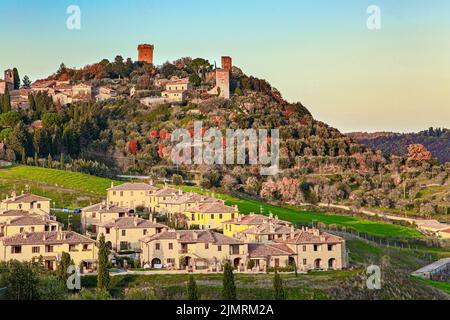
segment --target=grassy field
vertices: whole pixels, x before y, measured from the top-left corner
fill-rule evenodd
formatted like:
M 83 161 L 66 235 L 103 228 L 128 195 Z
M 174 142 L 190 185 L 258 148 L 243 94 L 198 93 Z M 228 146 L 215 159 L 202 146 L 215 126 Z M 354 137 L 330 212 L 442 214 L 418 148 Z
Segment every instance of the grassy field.
M 414 278 L 418 281 L 426 284 L 443 291 L 447 293 L 448 294 L 450 294 L 450 282 L 448 282 L 434 281 L 420 278 L 416 277 L 418 278 Z
M 321 222 L 329 225 L 334 224 L 352 228 L 357 231 L 379 236 L 391 236 L 417 238 L 423 237 L 423 235 L 415 229 L 392 224 L 371 221 L 363 218 L 316 212 L 305 211 L 295 207 L 291 207 L 283 208 L 271 205 L 264 202 L 249 199 L 237 198 L 229 195 L 214 193 L 215 197 L 225 200 L 228 205 L 238 205 L 240 211 L 247 214 L 252 212 L 259 213 L 262 207 L 265 214 L 271 212 L 279 216 L 279 218 L 294 223 L 310 223 Z M 182 190 L 208 194 L 212 192 L 205 191 L 197 187 L 187 187 L 183 186 Z
M 14 189 L 18 192 L 29 189 L 32 193 L 52 199 L 54 206 L 60 208 L 66 207 L 71 208 L 77 208 L 100 202 L 106 195 L 106 189 L 110 187 L 113 181 L 117 184 L 123 183 L 121 182 L 80 173 L 36 167 L 22 166 L 15 166 L 13 167 L 0 169 L 0 197 L 5 198 Z

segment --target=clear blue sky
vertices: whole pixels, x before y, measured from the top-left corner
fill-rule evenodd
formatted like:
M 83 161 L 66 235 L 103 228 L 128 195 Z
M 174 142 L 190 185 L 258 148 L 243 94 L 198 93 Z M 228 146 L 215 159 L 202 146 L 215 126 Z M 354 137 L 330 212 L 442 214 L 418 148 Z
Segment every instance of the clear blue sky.
M 278 1 L 258 0 L 173 0 L 169 1 L 135 0 L 57 0 L 16 0 L 2 2 L 0 25 L 2 32 L 2 47 L 0 51 L 0 68 L 18 67 L 21 76 L 27 74 L 34 80 L 54 72 L 62 61 L 69 67 L 78 67 L 120 54 L 125 57 L 137 58 L 136 46 L 140 43 L 155 43 L 155 62 L 160 63 L 184 56 L 201 57 L 219 61 L 221 55 L 231 55 L 235 64 L 247 73 L 266 79 L 281 91 L 289 101 L 302 101 L 318 119 L 328 123 L 345 132 L 358 130 L 369 131 L 381 130 L 404 131 L 416 131 L 432 126 L 450 126 L 450 1 L 446 0 L 282 0 Z M 81 30 L 71 31 L 66 28 L 66 8 L 73 3 L 81 8 Z M 369 31 L 366 26 L 367 8 L 371 3 L 381 7 L 381 31 Z

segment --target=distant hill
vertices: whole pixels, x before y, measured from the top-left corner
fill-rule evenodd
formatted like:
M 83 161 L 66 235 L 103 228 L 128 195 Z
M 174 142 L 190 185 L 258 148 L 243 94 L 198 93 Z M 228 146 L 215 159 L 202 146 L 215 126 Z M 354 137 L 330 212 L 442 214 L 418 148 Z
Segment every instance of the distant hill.
M 346 134 L 350 137 L 362 144 L 374 150 L 381 150 L 385 156 L 393 155 L 406 156 L 408 146 L 412 144 L 422 144 L 443 164 L 450 161 L 450 130 L 438 128 L 438 129 L 431 128 L 427 130 L 417 133 L 412 133 L 404 134 L 389 132 L 379 132 L 371 133 L 357 132 Z

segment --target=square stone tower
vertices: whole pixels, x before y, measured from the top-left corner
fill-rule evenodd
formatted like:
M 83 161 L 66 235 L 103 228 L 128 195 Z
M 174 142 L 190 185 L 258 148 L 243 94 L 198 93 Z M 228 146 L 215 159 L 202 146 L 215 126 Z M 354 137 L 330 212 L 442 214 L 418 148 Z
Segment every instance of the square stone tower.
M 141 62 L 145 62 L 149 64 L 153 64 L 153 59 L 154 45 L 146 44 L 140 44 L 138 47 L 138 61 Z
M 232 70 L 232 58 L 228 56 L 222 56 L 221 61 L 222 65 L 222 69 L 227 70 L 229 72 L 233 71 Z

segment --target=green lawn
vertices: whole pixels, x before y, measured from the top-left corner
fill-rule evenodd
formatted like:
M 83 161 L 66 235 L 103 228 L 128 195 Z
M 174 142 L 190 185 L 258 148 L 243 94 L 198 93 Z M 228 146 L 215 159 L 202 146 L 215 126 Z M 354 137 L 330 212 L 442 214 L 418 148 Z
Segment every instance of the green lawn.
M 0 169 L 0 178 L 36 181 L 54 186 L 83 191 L 101 194 L 106 194 L 106 189 L 110 187 L 113 181 L 117 184 L 120 184 L 121 182 L 113 180 L 89 175 L 81 173 L 39 167 L 23 166 L 15 166 L 10 168 Z
M 450 294 L 450 282 L 434 281 L 417 277 L 413 277 L 416 279 L 421 282 L 425 283 L 433 287 L 441 290 L 447 293 L 448 294 Z
M 272 213 L 278 215 L 279 218 L 294 223 L 306 223 L 321 222 L 329 225 L 334 224 L 347 227 L 350 227 L 359 232 L 363 232 L 377 236 L 390 236 L 416 238 L 423 237 L 421 233 L 413 228 L 405 227 L 397 225 L 379 222 L 371 221 L 363 218 L 316 212 L 305 211 L 295 207 L 288 207 L 284 208 L 271 205 L 264 202 L 248 199 L 237 198 L 229 195 L 214 193 L 215 197 L 225 200 L 227 205 L 238 205 L 240 212 L 247 214 L 252 212 L 259 213 L 261 206 L 265 214 Z M 187 187 L 183 186 L 182 190 L 207 194 L 211 194 L 211 192 L 203 190 L 197 187 Z

